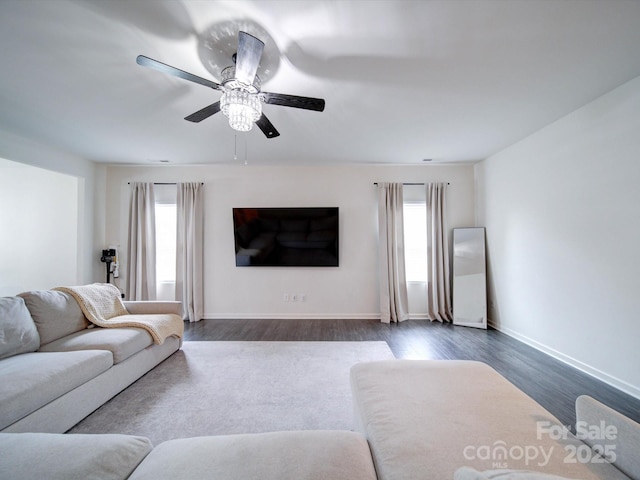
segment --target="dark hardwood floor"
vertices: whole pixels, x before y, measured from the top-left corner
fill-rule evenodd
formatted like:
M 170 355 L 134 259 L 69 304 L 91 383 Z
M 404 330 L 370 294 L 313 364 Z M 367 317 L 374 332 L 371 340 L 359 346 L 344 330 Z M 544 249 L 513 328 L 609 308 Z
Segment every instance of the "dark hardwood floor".
M 408 321 L 397 324 L 383 324 L 375 320 L 290 320 L 205 320 L 195 323 L 185 323 L 185 341 L 386 341 L 397 359 L 466 359 L 482 361 L 490 365 L 558 418 L 563 424 L 573 426 L 575 422 L 574 403 L 578 395 L 587 394 L 640 423 L 640 400 L 616 389 L 525 344 L 493 329 L 483 330 L 425 321 Z

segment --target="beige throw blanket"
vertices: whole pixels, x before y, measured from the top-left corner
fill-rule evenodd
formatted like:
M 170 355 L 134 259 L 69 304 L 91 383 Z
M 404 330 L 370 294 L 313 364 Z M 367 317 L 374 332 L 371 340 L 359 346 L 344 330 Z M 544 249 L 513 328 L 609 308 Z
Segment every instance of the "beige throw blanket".
M 53 289 L 68 293 L 75 298 L 87 319 L 92 323 L 100 327 L 110 328 L 117 327 L 135 327 L 144 329 L 153 337 L 155 344 L 162 344 L 168 336 L 174 335 L 181 338 L 183 334 L 184 325 L 183 321 L 178 315 L 170 314 L 130 315 L 122 302 L 120 292 L 113 284 L 97 283 L 83 286 L 65 287 L 60 287 Z

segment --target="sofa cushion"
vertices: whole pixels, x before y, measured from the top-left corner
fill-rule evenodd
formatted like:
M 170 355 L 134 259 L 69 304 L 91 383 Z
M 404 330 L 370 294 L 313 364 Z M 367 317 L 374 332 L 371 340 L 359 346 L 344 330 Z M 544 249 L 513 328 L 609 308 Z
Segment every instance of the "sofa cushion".
M 38 349 L 40 342 L 40 337 L 23 299 L 18 297 L 2 297 L 0 300 L 0 359 L 23 353 L 32 352 Z
M 160 444 L 150 453 L 132 475 L 129 480 L 174 480 L 180 478 L 192 480 L 205 479 L 227 480 L 248 479 L 273 480 L 377 480 L 366 440 L 357 433 L 345 431 L 292 431 L 267 433 L 188 438 L 168 441 Z
M 3 359 L 0 363 L 0 430 L 4 428 L 73 389 L 81 385 L 107 370 L 113 365 L 112 354 L 108 351 L 86 350 L 88 351 L 58 352 L 40 352 L 28 353 Z
M 66 336 L 41 347 L 39 351 L 44 352 L 55 352 L 85 350 L 107 350 L 112 352 L 114 364 L 117 364 L 147 347 L 153 344 L 153 337 L 144 329 L 131 327 L 113 328 L 106 328 L 94 327 L 96 328 L 82 330 Z
M 65 336 L 84 329 L 89 325 L 76 300 L 69 293 L 53 290 L 37 290 L 19 294 L 24 300 L 38 329 L 40 336 L 40 343 L 43 345 Z
M 0 478 L 64 480 L 125 480 L 152 449 L 151 441 L 143 437 L 109 434 L 90 435 L 34 433 L 0 433 Z

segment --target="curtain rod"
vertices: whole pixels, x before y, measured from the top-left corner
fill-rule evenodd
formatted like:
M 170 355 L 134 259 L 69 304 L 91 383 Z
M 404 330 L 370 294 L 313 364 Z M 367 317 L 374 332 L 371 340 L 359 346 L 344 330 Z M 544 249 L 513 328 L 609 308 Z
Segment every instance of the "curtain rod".
M 425 185 L 425 183 L 402 183 L 402 185 Z M 378 182 L 374 182 L 373 185 L 378 185 Z M 450 185 L 449 181 L 448 183 L 447 181 L 447 185 Z
M 177 185 L 177 182 L 153 182 L 154 185 Z M 204 182 L 200 182 L 201 185 L 204 185 Z M 131 182 L 127 182 L 127 184 L 131 185 Z M 189 183 L 187 182 L 181 182 L 184 183 Z

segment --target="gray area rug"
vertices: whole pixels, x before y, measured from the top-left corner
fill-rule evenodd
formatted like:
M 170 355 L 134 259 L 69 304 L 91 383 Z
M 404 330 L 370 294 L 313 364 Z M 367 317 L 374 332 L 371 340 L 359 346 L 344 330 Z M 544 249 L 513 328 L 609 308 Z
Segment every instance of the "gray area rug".
M 349 368 L 358 362 L 393 359 L 393 355 L 386 342 L 226 342 L 186 341 L 180 350 L 75 426 L 68 433 L 120 433 L 149 437 L 154 445 L 166 440 L 183 437 L 290 430 L 323 429 L 353 429 L 353 411 L 349 381 Z

